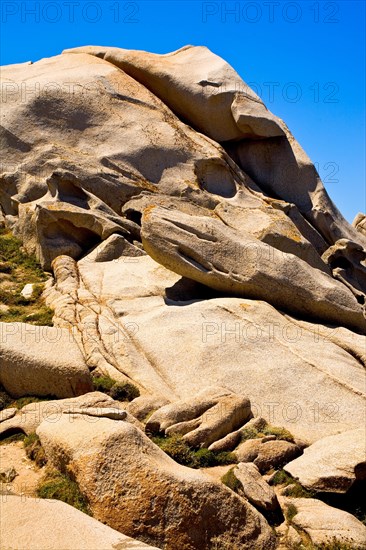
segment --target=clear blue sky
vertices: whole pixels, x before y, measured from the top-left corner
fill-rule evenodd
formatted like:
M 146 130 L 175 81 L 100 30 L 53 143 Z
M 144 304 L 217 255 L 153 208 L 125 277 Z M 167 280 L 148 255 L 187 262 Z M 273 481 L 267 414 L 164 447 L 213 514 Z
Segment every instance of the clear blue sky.
M 251 84 L 270 109 L 284 120 L 315 163 L 330 195 L 350 222 L 357 212 L 366 210 L 365 169 L 365 0 L 323 1 L 308 0 L 302 1 L 262 0 L 258 1 L 224 2 L 191 0 L 187 1 L 49 0 L 27 1 L 2 0 L 1 65 L 39 59 L 57 54 L 66 48 L 82 45 L 106 45 L 164 53 L 174 50 L 187 44 L 205 45 L 224 58 L 233 66 L 246 82 Z

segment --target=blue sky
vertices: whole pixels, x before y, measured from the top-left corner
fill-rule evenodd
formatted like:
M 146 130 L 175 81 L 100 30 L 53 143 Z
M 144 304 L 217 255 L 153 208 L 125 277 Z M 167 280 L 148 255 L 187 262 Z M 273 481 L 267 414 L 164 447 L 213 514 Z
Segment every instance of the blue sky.
M 262 98 L 268 108 L 283 119 L 317 166 L 328 192 L 350 222 L 358 211 L 366 211 L 365 165 L 365 0 L 323 1 L 295 1 L 269 0 L 225 2 L 192 0 L 186 1 L 51 0 L 27 1 L 1 0 L 1 65 L 39 59 L 57 54 L 66 48 L 87 44 L 104 45 L 166 53 L 187 44 L 205 45 L 226 59 Z

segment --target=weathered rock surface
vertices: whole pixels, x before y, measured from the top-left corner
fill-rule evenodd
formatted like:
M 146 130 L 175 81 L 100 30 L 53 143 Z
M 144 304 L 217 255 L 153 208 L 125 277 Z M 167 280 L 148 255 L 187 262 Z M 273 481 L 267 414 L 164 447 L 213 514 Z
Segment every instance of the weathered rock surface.
M 46 500 L 22 497 L 13 495 L 2 496 L 0 503 L 1 518 L 0 527 L 0 538 L 3 548 L 10 550 L 18 550 L 22 548 L 29 550 L 89 550 L 97 548 L 101 550 L 157 550 L 157 548 L 132 539 L 114 530 L 93 518 L 58 500 Z
M 72 472 L 82 492 L 88 500 L 95 518 L 105 522 L 113 528 L 126 534 L 171 550 L 178 548 L 185 550 L 201 549 L 207 546 L 211 538 L 224 533 L 233 537 L 233 542 L 243 548 L 273 549 L 275 545 L 272 532 L 265 520 L 252 506 L 221 484 L 213 482 L 202 473 L 179 465 L 166 455 L 139 430 L 130 423 L 101 418 L 95 423 L 84 422 L 82 415 L 74 415 L 72 423 L 65 413 L 60 418 L 41 423 L 37 431 L 48 458 L 55 467 Z
M 61 398 L 76 396 L 93 390 L 91 378 L 83 356 L 71 333 L 67 330 L 60 328 L 44 326 L 34 326 L 21 323 L 0 323 L 0 337 L 1 341 L 0 354 L 0 382 L 9 393 L 15 397 L 27 395 L 45 396 L 50 395 Z
M 9 408 L 0 411 L 0 422 L 3 422 L 10 419 L 16 415 L 17 411 L 17 409 L 15 408 Z
M 365 427 L 357 429 L 320 439 L 305 450 L 303 455 L 297 458 L 286 465 L 285 469 L 305 487 L 314 491 L 345 493 L 356 480 L 366 480 L 366 436 Z
M 239 463 L 234 469 L 233 473 L 240 483 L 241 485 L 238 492 L 247 498 L 253 505 L 266 511 L 272 511 L 279 507 L 279 504 L 273 488 L 264 480 L 255 464 L 249 463 Z
M 279 312 L 265 302 L 236 298 L 212 297 L 199 300 L 201 289 L 187 285 L 187 281 L 156 263 L 149 257 L 122 257 L 116 261 L 94 262 L 87 256 L 77 263 L 70 258 L 60 257 L 54 263 L 56 282 L 47 289 L 47 303 L 55 309 L 55 319 L 58 325 L 73 329 L 90 367 L 97 367 L 117 380 L 131 380 L 140 387 L 141 393 L 164 398 L 172 402 L 182 399 L 189 399 L 207 386 L 207 382 L 224 387 L 242 396 L 249 396 L 254 416 L 264 416 L 272 425 L 285 426 L 295 436 L 308 442 L 342 431 L 354 429 L 366 422 L 365 373 L 366 358 L 364 337 L 345 328 L 310 323 Z
M 162 397 L 152 396 L 146 396 L 139 396 L 129 403 L 125 404 L 125 409 L 129 412 L 140 421 L 144 421 L 148 415 L 164 406 L 168 404 L 168 400 Z
M 197 281 L 226 294 L 264 300 L 281 309 L 288 309 L 294 313 L 307 317 L 317 318 L 334 324 L 339 323 L 362 332 L 366 331 L 366 322 L 362 308 L 351 291 L 324 272 L 314 269 L 307 263 L 292 254 L 281 251 L 256 239 L 244 230 L 236 231 L 224 225 L 217 219 L 206 217 L 193 216 L 157 207 L 146 208 L 142 221 L 142 241 L 145 249 L 151 257 L 169 269 L 183 276 Z
M 306 533 L 314 545 L 318 545 L 335 542 L 343 544 L 347 544 L 356 549 L 362 550 L 366 548 L 366 526 L 349 513 L 330 506 L 316 499 L 308 498 L 301 498 L 293 499 L 285 498 L 285 504 L 292 504 L 297 510 L 296 514 L 292 517 L 291 522 L 300 533 L 302 532 Z
M 7 432 L 22 431 L 27 434 L 35 432 L 38 426 L 44 421 L 48 421 L 49 416 L 60 418 L 64 411 L 72 412 L 75 410 L 87 412 L 89 409 L 98 410 L 102 415 L 104 410 L 119 405 L 111 397 L 101 392 L 91 392 L 76 398 L 37 402 L 28 404 L 21 409 L 14 412 L 16 412 L 0 423 L 0 434 L 6 434 Z M 133 420 L 130 414 L 127 420 Z M 6 413 L 5 409 L 2 413 Z
M 265 192 L 297 205 L 300 210 L 331 245 L 340 238 L 348 238 L 357 242 L 359 236 L 352 226 L 346 222 L 327 194 L 313 164 L 282 121 L 267 110 L 260 99 L 228 64 L 206 48 L 188 46 L 166 55 L 158 55 L 145 52 L 95 46 L 66 50 L 67 54 L 90 54 L 106 60 L 118 67 L 148 88 L 166 104 L 180 117 L 202 133 L 223 144 L 238 164 Z
M 366 218 L 365 214 L 359 213 L 358 213 L 355 218 L 352 224 L 356 229 L 358 231 L 364 236 L 366 237 Z
M 280 468 L 298 456 L 302 453 L 301 449 L 296 445 L 287 441 L 279 440 L 269 440 L 265 437 L 260 439 L 251 439 L 240 444 L 235 451 L 237 457 L 239 462 L 254 462 L 262 474 L 272 468 Z
M 241 438 L 241 431 L 237 430 L 232 432 L 210 444 L 208 448 L 209 450 L 218 452 L 225 451 L 231 451 L 240 444 Z
M 177 434 L 182 435 L 184 440 L 192 447 L 209 447 L 210 444 L 226 435 L 243 424 L 251 415 L 250 402 L 248 398 L 240 396 L 222 387 L 209 387 L 190 399 L 179 401 L 161 408 L 150 417 L 146 425 L 146 431 L 153 433 L 163 433 L 167 435 Z
M 97 418 L 108 418 L 114 420 L 125 420 L 127 416 L 127 412 L 123 410 L 116 408 L 111 407 L 107 407 L 100 409 L 91 407 L 89 408 L 73 408 L 71 413 L 70 410 L 63 411 L 63 414 L 80 415 L 84 415 Z

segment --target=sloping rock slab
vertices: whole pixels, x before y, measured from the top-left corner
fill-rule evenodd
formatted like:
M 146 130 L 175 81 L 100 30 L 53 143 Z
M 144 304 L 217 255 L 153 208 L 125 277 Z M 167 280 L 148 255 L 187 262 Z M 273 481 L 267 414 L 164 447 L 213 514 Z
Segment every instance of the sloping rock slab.
M 299 481 L 306 488 L 317 491 L 344 493 L 349 489 L 356 479 L 366 480 L 366 434 L 365 427 L 323 438 L 304 450 L 304 454 L 287 464 L 284 469 Z
M 18 550 L 22 549 L 33 550 L 156 550 L 157 548 L 129 538 L 63 502 L 57 500 L 28 498 L 11 495 L 5 495 L 0 501 L 1 518 L 0 527 L 0 533 L 1 547 L 7 550 Z

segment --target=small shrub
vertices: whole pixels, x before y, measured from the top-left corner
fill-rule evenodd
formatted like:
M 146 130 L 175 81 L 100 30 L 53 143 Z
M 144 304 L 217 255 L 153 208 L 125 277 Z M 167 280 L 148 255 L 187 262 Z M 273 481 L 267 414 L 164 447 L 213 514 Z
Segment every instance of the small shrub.
M 136 398 L 140 396 L 140 392 L 137 387 L 130 383 L 120 383 L 116 382 L 111 388 L 109 394 L 113 399 L 123 401 L 131 401 Z
M 224 452 L 216 453 L 205 448 L 194 450 L 186 443 L 180 435 L 167 436 L 169 437 L 159 436 L 152 437 L 152 441 L 174 460 L 180 464 L 196 469 L 236 463 L 237 461 L 235 454 L 228 452 Z
M 288 489 L 286 491 L 286 496 L 296 498 L 312 498 L 314 497 L 316 493 L 312 491 L 310 491 L 305 488 L 298 482 L 294 481 L 292 484 L 288 485 Z
M 183 465 L 192 467 L 193 464 L 196 468 L 196 464 L 193 451 L 190 448 L 184 441 L 181 436 L 177 435 L 173 435 L 168 437 L 162 437 L 158 436 L 151 439 L 157 445 L 169 456 L 178 463 Z
M 284 485 L 286 486 L 290 484 L 294 483 L 295 480 L 288 473 L 283 470 L 278 470 L 272 478 L 270 482 L 270 485 Z
M 241 488 L 241 484 L 239 480 L 236 477 L 234 473 L 234 467 L 229 470 L 223 475 L 221 479 L 222 483 L 232 490 L 232 491 L 237 492 Z
M 192 454 L 194 454 L 195 461 L 198 465 L 198 467 L 205 468 L 215 466 L 217 465 L 216 455 L 211 451 L 206 448 L 202 448 Z
M 0 231 L 0 272 L 4 273 L 11 274 L 11 280 L 9 276 L 10 287 L 0 289 L 0 302 L 8 306 L 9 310 L 0 312 L 0 320 L 3 322 L 25 322 L 36 325 L 43 325 L 52 326 L 53 311 L 46 306 L 41 297 L 44 286 L 44 282 L 48 276 L 41 268 L 34 256 L 26 254 L 23 250 L 20 241 L 12 235 L 8 229 L 4 228 Z M 34 284 L 33 293 L 29 299 L 25 298 L 20 294 L 26 283 Z
M 260 431 L 253 427 L 244 427 L 241 431 L 241 442 L 251 439 L 255 439 L 264 437 L 268 435 L 273 435 L 279 440 L 285 440 L 290 442 L 294 442 L 294 438 L 292 434 L 286 429 L 282 427 L 277 427 L 267 424 L 267 425 L 260 430 Z
M 39 311 L 22 316 L 22 322 L 26 322 L 32 324 L 40 326 L 53 326 L 53 317 L 54 313 L 51 309 L 44 305 L 43 304 Z
M 237 461 L 236 455 L 234 453 L 226 452 L 215 452 L 211 451 L 206 448 L 201 449 L 192 451 L 193 457 L 192 466 L 190 467 L 197 468 L 202 468 L 213 467 L 223 465 L 235 464 Z
M 1 384 L 0 387 L 0 411 L 6 408 L 10 405 L 13 400 L 5 390 Z
M 27 405 L 32 404 L 30 403 L 35 403 L 52 400 L 56 398 L 52 396 L 37 397 L 39 396 L 25 396 L 16 400 L 12 400 L 9 406 L 10 407 L 14 407 L 20 410 L 21 409 Z
M 247 440 L 259 438 L 259 434 L 258 430 L 252 427 L 247 427 L 249 428 L 243 428 L 241 431 L 241 441 L 243 442 Z
M 280 440 L 284 440 L 292 443 L 294 442 L 294 438 L 292 434 L 286 429 L 282 427 L 276 427 L 269 425 L 267 425 L 261 430 L 264 435 L 272 435 L 276 436 L 276 439 Z
M 108 375 L 101 376 L 93 376 L 93 383 L 95 391 L 100 391 L 109 395 L 115 400 L 124 401 L 131 401 L 140 395 L 139 389 L 131 383 L 127 382 L 122 382 L 124 383 L 117 382 Z
M 67 476 L 55 470 L 49 470 L 39 484 L 37 488 L 37 495 L 41 498 L 60 500 L 76 508 L 81 511 L 90 515 L 90 510 L 86 500 L 80 491 L 78 484 Z
M 275 474 L 271 480 L 269 485 L 283 485 L 284 487 L 288 487 L 285 494 L 289 497 L 298 498 L 313 498 L 316 493 L 305 488 L 296 480 L 293 477 L 283 470 L 278 470 Z
M 298 512 L 296 506 L 293 504 L 291 503 L 287 505 L 286 508 L 285 516 L 289 523 L 292 520 L 297 513 Z
M 108 395 L 112 387 L 112 386 L 117 382 L 107 375 L 103 376 L 94 376 L 93 379 L 93 383 L 95 391 L 99 391 L 101 392 L 108 393 Z
M 44 466 L 47 462 L 44 450 L 42 446 L 39 438 L 36 433 L 31 433 L 24 438 L 23 443 L 27 457 L 32 460 L 40 467 Z

